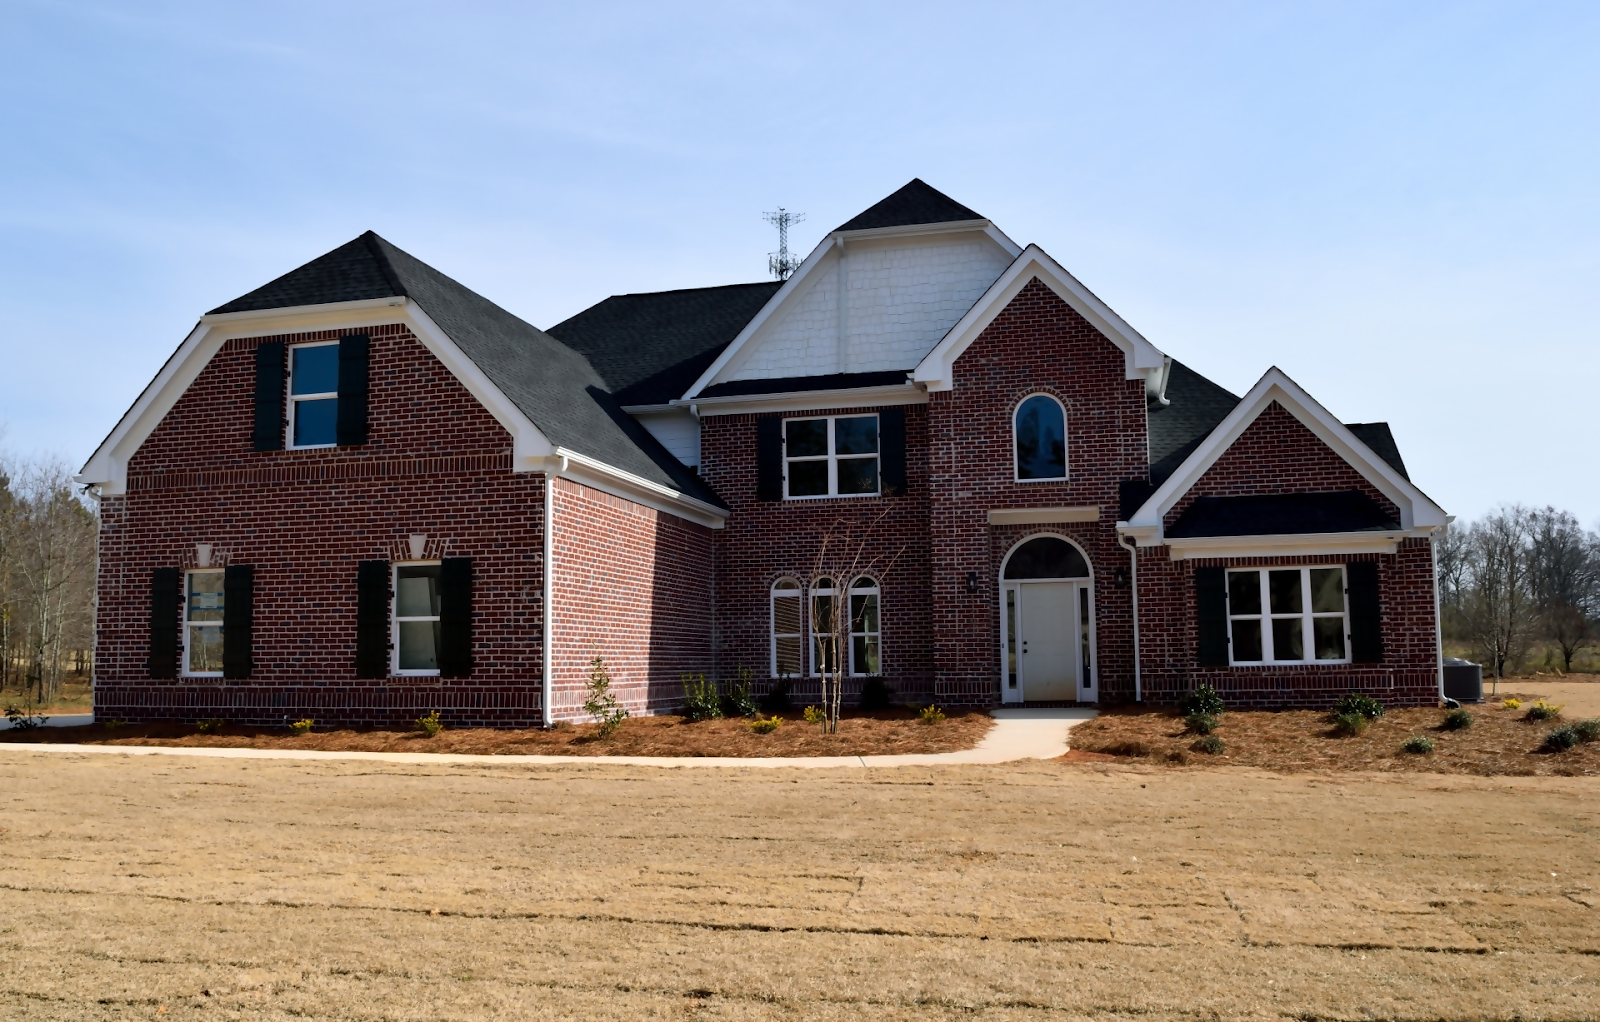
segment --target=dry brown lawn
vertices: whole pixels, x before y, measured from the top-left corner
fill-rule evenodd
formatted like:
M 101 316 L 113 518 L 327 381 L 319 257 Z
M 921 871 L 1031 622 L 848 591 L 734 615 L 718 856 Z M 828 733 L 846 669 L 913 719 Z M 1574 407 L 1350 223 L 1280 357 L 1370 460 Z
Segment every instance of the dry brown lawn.
M 464 729 L 443 731 L 431 739 L 418 731 L 354 730 L 314 731 L 296 737 L 284 728 L 247 728 L 227 726 L 217 733 L 198 733 L 193 725 L 166 724 L 109 726 L 104 721 L 82 727 L 0 731 L 0 742 L 25 742 L 343 751 L 600 756 L 759 757 L 888 755 L 949 752 L 973 748 L 995 723 L 985 711 L 951 711 L 943 722 L 923 725 L 914 710 L 898 708 L 868 713 L 853 712 L 841 720 L 838 734 L 824 734 L 819 726 L 807 723 L 800 712 L 790 713 L 774 732 L 755 733 L 748 720 L 737 718 L 691 722 L 679 716 L 634 717 L 624 721 L 615 733 L 602 739 L 592 723 L 551 729 Z
M 895 1019 L 1047 1020 L 1089 1018 L 1592 1019 L 1600 1015 L 1600 791 L 1592 779 L 1359 774 L 1280 776 L 1242 768 L 1171 770 L 1124 764 L 826 770 L 663 770 L 603 764 L 452 766 L 35 753 L 0 746 L 0 1017 L 40 1019 Z

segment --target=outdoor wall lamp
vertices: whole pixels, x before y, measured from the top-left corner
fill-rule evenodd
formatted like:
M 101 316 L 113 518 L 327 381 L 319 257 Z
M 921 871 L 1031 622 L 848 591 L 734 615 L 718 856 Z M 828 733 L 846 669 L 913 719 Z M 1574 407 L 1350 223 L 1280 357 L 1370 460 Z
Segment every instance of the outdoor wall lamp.
M 975 594 L 978 590 L 978 573 L 974 571 L 969 571 L 966 575 L 966 592 Z

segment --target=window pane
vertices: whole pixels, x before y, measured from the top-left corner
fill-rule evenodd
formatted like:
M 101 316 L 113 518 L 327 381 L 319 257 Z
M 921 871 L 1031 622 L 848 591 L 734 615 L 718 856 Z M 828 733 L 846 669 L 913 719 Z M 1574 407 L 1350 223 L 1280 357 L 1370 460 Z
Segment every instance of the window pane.
M 1301 583 L 1301 572 L 1298 568 L 1290 570 L 1276 570 L 1269 572 L 1269 596 L 1272 613 L 1299 613 L 1303 610 Z
M 796 591 L 800 589 L 799 583 L 792 579 L 782 579 L 774 584 L 774 590 L 794 590 Z
M 1316 618 L 1313 623 L 1317 660 L 1341 660 L 1345 658 L 1344 625 L 1342 617 Z
M 1345 610 L 1343 592 L 1343 570 L 1339 568 L 1316 568 L 1310 570 L 1310 581 L 1312 597 L 1312 611 L 1317 612 L 1336 612 L 1341 613 Z
M 222 629 L 215 626 L 189 627 L 189 671 L 198 673 L 222 671 L 223 644 Z
M 339 344 L 331 344 L 312 347 L 298 346 L 291 348 L 293 358 L 291 392 L 296 395 L 307 394 L 332 393 L 337 391 Z
M 876 415 L 859 417 L 839 418 L 835 420 L 835 436 L 836 454 L 843 455 L 874 454 L 878 452 L 878 420 Z
M 836 655 L 837 645 L 833 637 L 817 637 L 814 643 L 812 668 L 814 673 L 834 673 L 838 668 L 838 660 Z
M 874 675 L 880 673 L 879 656 L 879 638 L 875 636 L 858 636 L 853 637 L 853 673 Z
M 794 496 L 826 495 L 828 491 L 828 461 L 802 461 L 788 463 L 789 495 Z
M 787 456 L 791 458 L 799 457 L 822 456 L 827 455 L 827 423 L 825 419 L 793 420 L 786 422 Z
M 776 652 L 775 673 L 781 675 L 798 675 L 800 671 L 800 648 L 801 638 L 797 635 L 788 637 L 781 637 L 776 640 Z
M 775 634 L 784 635 L 797 635 L 801 632 L 800 617 L 800 596 L 776 597 L 773 602 L 773 626 Z
M 1256 571 L 1228 572 L 1229 613 L 1237 615 L 1261 613 L 1260 584 L 1260 573 Z M 1260 659 L 1258 656 L 1250 659 Z M 1239 659 L 1236 652 L 1235 658 Z
M 1065 477 L 1064 420 L 1060 405 L 1046 396 L 1036 395 L 1023 403 L 1016 415 L 1016 456 L 1018 477 L 1025 479 L 1061 478 Z
M 1262 633 L 1259 619 L 1253 620 L 1236 620 L 1232 622 L 1232 655 L 1236 662 L 1260 661 L 1262 657 Z
M 841 459 L 838 463 L 838 492 L 842 494 L 863 493 L 875 493 L 878 489 L 878 458 Z
M 853 632 L 875 633 L 879 631 L 878 616 L 878 597 L 874 595 L 856 595 L 851 597 L 851 616 Z
M 403 670 L 437 670 L 436 652 L 439 626 L 435 621 L 403 621 L 398 624 L 399 642 L 399 667 Z
M 330 445 L 336 443 L 337 398 L 295 402 L 293 446 Z
M 1061 578 L 1077 578 L 1089 576 L 1089 569 L 1081 553 L 1069 543 L 1056 537 L 1045 536 L 1029 540 L 1013 552 L 1006 564 L 1004 575 L 1006 579 Z
M 812 620 L 812 629 L 814 633 L 823 634 L 831 632 L 833 627 L 833 616 L 834 598 L 830 596 L 813 597 Z
M 1273 632 L 1274 660 L 1281 661 L 1296 661 L 1304 659 L 1303 618 L 1290 618 L 1274 619 L 1272 623 Z
M 427 617 L 439 615 L 439 602 L 437 583 L 440 570 L 439 565 L 427 566 L 402 566 L 397 569 L 397 588 L 396 617 Z
M 188 620 L 192 622 L 222 621 L 224 603 L 223 590 L 224 572 L 194 572 L 188 574 Z
M 1008 684 L 1008 688 L 1016 688 L 1017 681 L 1016 658 L 1016 590 L 1006 590 L 1006 647 Z

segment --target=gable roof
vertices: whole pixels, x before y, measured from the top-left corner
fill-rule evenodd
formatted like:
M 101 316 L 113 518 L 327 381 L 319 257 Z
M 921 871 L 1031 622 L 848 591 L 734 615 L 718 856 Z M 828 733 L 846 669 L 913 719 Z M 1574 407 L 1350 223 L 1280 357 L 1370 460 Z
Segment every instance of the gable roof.
M 919 178 L 913 180 L 835 229 L 840 232 L 976 220 L 984 220 L 982 216 L 928 185 Z
M 1219 497 L 1211 496 L 1197 498 L 1165 532 L 1169 538 L 1221 537 L 1398 531 L 1402 527 L 1371 497 L 1359 490 L 1331 492 L 1267 494 Z
M 1157 487 L 1204 440 L 1239 402 L 1240 398 L 1174 359 L 1170 366 L 1163 395 L 1153 395 L 1147 399 L 1147 414 L 1150 472 L 1150 484 Z M 1167 399 L 1166 405 L 1161 404 L 1160 396 Z
M 613 296 L 548 329 L 547 333 L 584 356 L 606 382 L 613 396 L 623 406 L 665 404 L 680 397 L 708 366 L 782 286 L 781 280 L 745 284 Z
M 407 295 L 404 286 L 397 278 L 383 250 L 388 244 L 372 232 L 368 232 L 250 292 L 210 311 L 209 315 L 216 315 L 368 300 Z
M 1405 467 L 1396 442 L 1387 422 L 1374 422 L 1372 423 L 1346 423 L 1346 427 L 1403 477 L 1409 481 L 1409 475 Z

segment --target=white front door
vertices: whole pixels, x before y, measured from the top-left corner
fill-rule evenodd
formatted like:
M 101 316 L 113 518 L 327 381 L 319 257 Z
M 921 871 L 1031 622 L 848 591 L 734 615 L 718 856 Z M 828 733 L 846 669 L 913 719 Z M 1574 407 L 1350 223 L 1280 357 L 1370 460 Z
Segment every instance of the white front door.
M 1092 588 L 1087 582 L 1023 582 L 1017 586 L 1016 642 L 1021 701 L 1097 701 L 1092 666 Z

